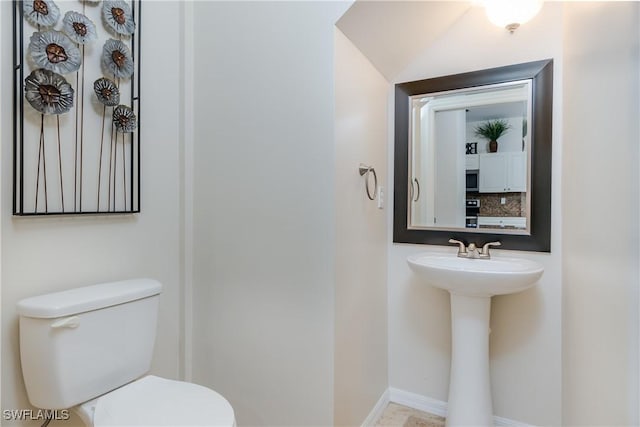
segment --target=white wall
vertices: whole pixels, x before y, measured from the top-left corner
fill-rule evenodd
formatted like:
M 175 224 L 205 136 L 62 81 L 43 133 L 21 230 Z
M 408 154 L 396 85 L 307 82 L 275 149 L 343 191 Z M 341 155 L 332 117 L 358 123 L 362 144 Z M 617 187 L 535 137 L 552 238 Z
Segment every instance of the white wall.
M 564 94 L 565 100 L 563 170 L 563 342 L 563 425 L 638 425 L 638 376 L 639 196 L 638 178 L 639 107 L 639 4 L 635 2 L 579 3 L 567 4 L 564 22 Z
M 549 58 L 554 58 L 554 95 L 552 191 L 552 250 L 551 254 L 515 252 L 496 250 L 493 256 L 522 256 L 539 261 L 545 266 L 545 274 L 536 287 L 522 293 L 493 298 L 491 318 L 491 361 L 494 413 L 505 418 L 537 425 L 561 425 L 561 243 L 560 176 L 562 139 L 562 34 L 562 4 L 546 3 L 538 16 L 512 34 L 490 24 L 479 6 L 472 8 L 395 79 L 398 82 L 415 80 Z M 447 292 L 422 285 L 409 270 L 406 263 L 406 256 L 425 250 L 456 251 L 445 247 L 401 244 L 392 244 L 389 251 L 388 285 L 389 299 L 389 386 L 443 401 L 447 401 L 450 360 L 450 326 L 449 297 Z
M 2 164 L 2 236 L 2 405 L 3 409 L 29 408 L 22 379 L 19 358 L 17 317 L 15 307 L 17 301 L 26 297 L 104 281 L 143 276 L 156 278 L 164 284 L 159 321 L 159 332 L 153 362 L 153 372 L 168 377 L 177 377 L 179 372 L 181 272 L 179 247 L 181 243 L 179 186 L 181 181 L 179 125 L 177 120 L 181 107 L 179 101 L 179 63 L 156 53 L 159 45 L 168 52 L 180 51 L 179 2 L 145 2 L 143 13 L 141 110 L 142 136 L 142 212 L 136 215 L 114 216 L 40 218 L 14 218 L 11 213 L 12 205 L 12 108 L 10 96 L 3 96 L 0 107 Z M 2 1 L 0 5 L 2 16 L 0 31 L 2 58 L 2 94 L 11 93 L 11 11 L 11 3 Z M 76 418 L 73 423 L 59 422 L 64 425 L 79 424 Z M 1 425 L 11 425 L 4 419 Z
M 195 52 L 193 105 L 195 129 L 194 193 L 193 380 L 216 389 L 227 397 L 234 407 L 239 425 L 330 425 L 333 421 L 334 290 L 336 273 L 335 248 L 335 176 L 333 58 L 334 24 L 346 5 L 332 2 L 195 2 L 194 9 Z
M 335 186 L 336 246 L 335 344 L 334 425 L 361 425 L 388 386 L 387 364 L 387 310 L 386 255 L 387 249 L 386 210 L 376 208 L 378 203 L 367 199 L 364 178 L 358 174 L 358 164 L 363 162 L 375 168 L 380 186 L 387 181 L 387 150 L 388 114 L 386 103 L 390 87 L 388 83 L 363 55 L 337 28 L 335 39 L 336 143 L 336 179 Z M 383 199 L 387 210 L 393 205 L 385 194 Z M 369 184 L 373 189 L 373 178 Z

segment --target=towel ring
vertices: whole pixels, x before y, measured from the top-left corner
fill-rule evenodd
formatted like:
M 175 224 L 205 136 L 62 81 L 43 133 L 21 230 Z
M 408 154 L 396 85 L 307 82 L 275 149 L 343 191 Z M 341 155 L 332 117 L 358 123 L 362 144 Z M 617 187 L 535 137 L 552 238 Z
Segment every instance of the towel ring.
M 361 176 L 365 176 L 365 186 L 367 195 L 370 200 L 375 200 L 375 192 L 378 186 L 377 181 L 377 176 L 374 168 L 370 166 L 361 163 L 359 166 L 359 173 Z M 374 191 L 372 197 L 369 187 L 369 172 L 372 172 L 374 179 Z

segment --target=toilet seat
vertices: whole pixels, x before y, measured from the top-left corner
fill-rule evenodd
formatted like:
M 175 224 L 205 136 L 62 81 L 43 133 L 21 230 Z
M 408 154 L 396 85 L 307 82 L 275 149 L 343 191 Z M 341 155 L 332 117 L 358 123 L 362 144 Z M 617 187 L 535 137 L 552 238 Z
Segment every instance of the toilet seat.
M 235 426 L 235 419 L 233 409 L 227 400 L 215 391 L 192 383 L 170 380 L 150 375 L 126 385 L 102 396 L 95 403 L 95 410 L 93 416 L 93 427 L 112 426 L 223 426 L 228 427 Z

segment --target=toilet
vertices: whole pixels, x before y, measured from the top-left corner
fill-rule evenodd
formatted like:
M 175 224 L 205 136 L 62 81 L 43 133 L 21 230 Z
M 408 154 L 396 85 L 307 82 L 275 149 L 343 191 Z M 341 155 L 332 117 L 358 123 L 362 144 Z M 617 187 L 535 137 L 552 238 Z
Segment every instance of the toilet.
M 235 414 L 229 402 L 217 392 L 199 385 L 148 375 L 154 347 L 160 294 L 163 286 L 157 281 L 150 279 L 136 279 L 94 285 L 23 299 L 17 304 L 20 332 L 20 354 L 25 385 L 30 403 L 37 408 L 56 410 L 73 408 L 87 426 L 235 426 Z

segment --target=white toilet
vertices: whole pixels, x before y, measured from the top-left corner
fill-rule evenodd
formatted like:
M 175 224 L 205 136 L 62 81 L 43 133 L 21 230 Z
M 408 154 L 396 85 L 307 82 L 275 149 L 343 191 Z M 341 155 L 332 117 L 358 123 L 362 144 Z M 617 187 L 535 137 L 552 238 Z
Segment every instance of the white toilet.
M 46 409 L 74 409 L 88 426 L 235 426 L 234 411 L 227 400 L 215 391 L 195 384 L 165 379 L 145 374 L 149 371 L 155 338 L 161 283 L 150 279 L 136 279 L 95 285 L 24 299 L 17 304 L 20 317 L 20 350 L 23 375 L 29 400 L 36 407 Z

